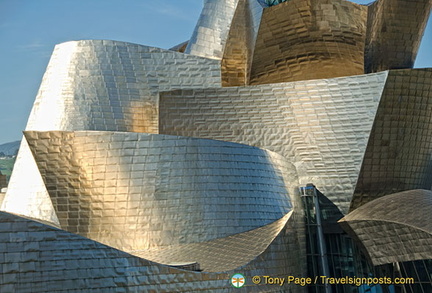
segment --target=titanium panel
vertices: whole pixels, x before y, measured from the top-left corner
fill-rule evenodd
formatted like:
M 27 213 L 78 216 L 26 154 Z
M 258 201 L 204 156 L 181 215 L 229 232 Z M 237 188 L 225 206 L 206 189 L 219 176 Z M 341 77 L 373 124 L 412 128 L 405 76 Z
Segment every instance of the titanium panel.
M 377 108 L 387 76 L 387 72 L 382 73 L 339 78 L 232 88 L 179 90 L 161 93 L 160 108 L 160 133 L 167 134 L 217 139 L 251 145 L 270 150 L 280 154 L 292 162 L 291 173 L 298 175 L 298 179 L 293 176 L 289 185 L 295 189 L 299 186 L 312 182 L 338 206 L 346 214 L 351 201 Z
M 288 177 L 292 176 L 284 158 L 277 154 L 249 146 L 217 141 L 171 136 L 134 133 L 106 132 L 24 132 L 26 136 L 59 219 L 61 228 L 122 250 L 139 250 L 207 241 L 259 228 L 281 218 L 292 209 L 288 192 Z
M 157 133 L 158 127 L 158 91 L 171 89 L 221 85 L 220 62 L 167 50 L 122 42 L 97 40 L 67 42 L 56 46 L 43 79 L 25 130 L 90 130 L 144 132 Z M 26 142 L 24 138 L 1 210 L 58 223 L 53 214 L 52 206 Z
M 195 262 L 199 264 L 200 270 L 207 272 L 219 272 L 233 270 L 248 263 L 264 252 L 265 249 L 273 242 L 275 238 L 282 230 L 293 213 L 290 212 L 279 220 L 265 226 L 249 231 L 209 241 L 182 245 L 171 245 L 165 248 L 136 251 L 130 251 L 131 254 L 160 263 L 166 264 L 175 263 L 191 263 Z
M 368 19 L 368 29 L 366 42 L 365 63 L 365 73 L 375 72 L 392 69 L 412 68 L 414 64 L 420 44 L 432 7 L 432 0 L 378 0 L 369 6 Z
M 157 133 L 158 114 L 157 109 L 158 92 L 179 88 L 220 86 L 220 61 L 212 60 L 183 54 L 167 50 L 134 44 L 121 42 L 100 40 L 81 41 L 67 42 L 56 46 L 44 77 L 27 125 L 26 130 L 36 130 L 40 131 L 55 130 L 82 130 L 123 131 Z
M 263 84 L 281 82 L 355 75 L 364 73 L 364 52 L 366 32 L 367 7 L 343 0 L 292 0 L 264 9 L 255 48 L 251 73 L 250 84 Z
M 239 0 L 237 8 L 235 12 L 224 51 L 221 63 L 222 81 L 222 86 L 238 86 L 248 84 L 249 80 L 253 54 L 257 35 L 263 10 L 260 4 L 255 0 Z
M 432 259 L 432 191 L 428 190 L 411 190 L 385 196 L 370 202 L 360 207 L 343 218 L 339 222 L 350 235 L 362 243 L 375 266 L 380 265 L 397 262 L 403 262 L 424 259 Z
M 15 214 L 24 215 L 30 218 L 37 219 L 49 222 L 57 228 L 60 224 L 50 199 L 44 183 L 37 167 L 36 163 L 25 138 L 23 137 L 20 145 L 7 191 L 0 207 L 2 211 L 7 211 Z
M 184 52 L 189 41 L 184 41 L 186 42 L 183 42 L 169 49 L 170 50 L 178 52 L 184 53 Z
M 229 282 L 230 277 L 239 270 L 214 273 L 209 273 L 183 270 L 148 261 L 74 234 L 37 222 L 4 212 L 0 212 L 0 245 L 3 249 L 0 264 L 2 271 L 0 275 L 0 292 L 18 292 L 22 293 L 33 292 L 47 293 L 68 292 L 214 292 L 239 292 L 239 289 L 233 288 Z M 272 285 L 253 285 L 250 278 L 255 275 L 263 275 L 268 273 L 277 276 L 284 277 L 301 273 L 291 265 L 291 259 L 287 258 L 292 252 L 288 252 L 283 245 L 289 232 L 289 224 L 284 230 L 258 259 L 239 269 L 246 277 L 246 284 L 243 289 L 249 292 L 280 292 L 280 287 Z M 284 288 L 294 293 L 304 293 L 306 288 L 295 285 L 285 285 Z M 238 243 L 241 253 L 249 249 Z
M 387 194 L 413 189 L 431 189 L 432 185 L 432 123 L 431 119 L 432 105 L 432 69 L 417 69 L 395 70 L 390 71 L 377 112 L 375 120 L 372 128 L 351 206 L 351 211 L 366 203 Z
M 239 0 L 204 0 L 204 6 L 191 38 L 185 50 L 185 53 L 208 58 L 217 59 L 222 59 L 223 53 L 230 29 L 231 25 Z

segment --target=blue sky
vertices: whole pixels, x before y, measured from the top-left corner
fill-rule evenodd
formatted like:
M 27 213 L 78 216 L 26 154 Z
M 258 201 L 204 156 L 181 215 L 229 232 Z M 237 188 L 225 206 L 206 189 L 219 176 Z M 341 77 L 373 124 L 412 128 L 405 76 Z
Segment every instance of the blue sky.
M 201 11 L 203 0 L 130 0 L 126 1 L 112 0 L 0 0 L 0 37 L 1 41 L 0 53 L 0 144 L 21 139 L 22 133 L 24 129 L 40 83 L 54 46 L 65 41 L 87 39 L 109 39 L 167 48 L 189 39 Z M 432 21 L 429 21 L 415 67 L 432 67 Z M 367 3 L 371 1 L 353 1 L 360 3 Z

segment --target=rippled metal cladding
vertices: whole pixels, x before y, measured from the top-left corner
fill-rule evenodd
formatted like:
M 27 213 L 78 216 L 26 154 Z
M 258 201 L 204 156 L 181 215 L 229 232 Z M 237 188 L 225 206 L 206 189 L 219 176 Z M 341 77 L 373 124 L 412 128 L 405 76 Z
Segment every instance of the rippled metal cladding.
M 256 0 L 205 0 L 203 11 L 190 40 L 168 50 L 115 41 L 95 40 L 67 42 L 56 46 L 28 121 L 13 173 L 0 213 L 0 291 L 9 292 L 131 292 L 229 292 L 239 290 L 229 285 L 230 276 L 240 272 L 246 276 L 246 292 L 306 292 L 307 288 L 291 284 L 279 287 L 268 284 L 253 285 L 250 277 L 264 275 L 276 277 L 307 275 L 305 218 L 298 188 L 312 182 L 345 217 L 340 222 L 355 241 L 364 247 L 373 265 L 430 259 L 431 228 L 413 216 L 400 221 L 399 216 L 417 212 L 430 218 L 431 197 L 430 188 L 431 127 L 432 69 L 411 69 L 432 4 L 431 0 L 379 0 L 368 7 L 342 0 L 291 0 L 269 7 Z M 401 17 L 403 11 L 422 11 L 415 17 Z

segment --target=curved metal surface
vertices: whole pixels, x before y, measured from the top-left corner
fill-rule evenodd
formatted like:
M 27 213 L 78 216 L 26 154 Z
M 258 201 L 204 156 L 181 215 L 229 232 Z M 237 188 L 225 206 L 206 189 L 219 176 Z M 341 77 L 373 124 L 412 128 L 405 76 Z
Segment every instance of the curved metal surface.
M 239 0 L 204 0 L 204 6 L 191 38 L 185 50 L 185 53 L 208 58 L 217 59 L 221 60 L 226 43 L 231 25 Z
M 432 0 L 378 0 L 369 6 L 368 19 L 368 29 L 366 41 L 365 64 L 365 73 L 376 72 L 392 69 L 412 68 L 414 64 L 420 44 L 432 7 Z
M 257 0 L 207 0 L 191 40 L 172 48 L 189 54 L 115 41 L 80 41 L 61 44 L 55 48 L 31 113 L 6 196 L 0 211 L 0 292 L 60 292 L 76 290 L 98 292 L 138 291 L 161 292 L 241 292 L 229 284 L 230 275 L 241 272 L 246 276 L 246 292 L 305 292 L 306 287 L 286 283 L 283 288 L 268 284 L 252 285 L 251 276 L 306 276 L 306 236 L 303 209 L 296 187 L 312 182 L 343 212 L 357 208 L 342 220 L 341 224 L 367 251 L 374 265 L 432 258 L 432 191 L 413 190 L 382 197 L 387 194 L 414 188 L 430 189 L 432 185 L 432 130 L 429 116 L 432 98 L 432 69 L 383 72 L 365 75 L 347 76 L 397 67 L 411 67 L 432 5 L 432 0 L 381 0 L 367 7 L 341 0 L 292 0 L 263 9 Z M 176 264 L 197 262 L 205 272 L 188 271 L 161 264 Z M 165 134 L 195 136 L 200 138 L 156 135 L 159 131 Z M 9 213 L 22 214 L 39 222 L 15 216 Z M 316 78 L 329 79 L 276 83 Z M 60 226 L 68 231 L 59 230 L 44 224 Z M 241 87 L 231 87 L 248 84 L 266 84 Z
M 432 191 L 428 190 L 411 190 L 385 196 L 370 202 L 360 207 L 343 218 L 339 222 L 346 231 L 363 245 L 372 261 L 373 265 L 379 265 L 396 262 L 403 262 L 424 259 L 432 259 L 432 210 Z
M 169 50 L 175 51 L 178 52 L 184 53 L 184 52 L 189 41 L 188 39 L 187 41 L 185 41 L 170 48 Z
M 363 74 L 364 70 L 364 48 L 366 33 L 367 7 L 343 0 L 290 0 L 264 10 L 254 52 L 250 81 L 250 84 L 262 84 L 344 76 Z
M 59 219 L 61 228 L 123 250 L 136 250 L 207 241 L 255 229 L 279 219 L 291 209 L 287 179 L 290 175 L 285 158 L 274 153 L 245 145 L 209 140 L 160 135 L 113 132 L 40 132 L 26 131 L 25 135 L 32 151 Z
M 157 96 L 158 92 L 177 88 L 211 86 L 220 86 L 220 62 L 167 50 L 135 44 L 113 41 L 95 40 L 69 42 L 57 45 L 55 49 L 43 79 L 25 130 L 45 131 L 50 130 L 82 130 L 123 131 L 157 133 L 158 112 L 157 105 Z
M 263 10 L 260 4 L 255 0 L 239 0 L 230 28 L 226 44 L 224 48 L 221 66 L 222 86 L 237 86 L 249 84 L 250 73 L 254 49 Z
M 209 241 L 182 245 L 173 245 L 160 249 L 153 249 L 138 251 L 129 251 L 131 254 L 163 264 L 182 263 L 198 263 L 201 270 L 207 272 L 219 272 L 232 270 L 245 265 L 261 255 L 280 233 L 293 213 L 290 212 L 279 220 L 265 226 L 249 231 Z
M 347 213 L 360 170 L 374 118 L 387 76 L 387 72 L 376 74 L 320 80 L 231 88 L 184 90 L 162 93 L 160 103 L 160 132 L 166 134 L 218 139 L 252 145 L 274 151 L 289 159 L 293 174 L 298 174 L 298 179 L 293 177 L 291 187 L 312 182 L 336 204 L 343 212 Z
M 139 292 L 239 292 L 239 289 L 232 287 L 229 281 L 232 275 L 241 271 L 246 278 L 246 286 L 242 289 L 251 292 L 279 292 L 281 287 L 267 284 L 254 285 L 251 280 L 252 276 L 270 274 L 275 277 L 302 274 L 298 269 L 302 266 L 296 262 L 298 251 L 288 251 L 283 243 L 287 241 L 289 225 L 282 231 L 259 258 L 235 271 L 217 272 L 209 273 L 183 270 L 149 261 L 109 247 L 89 239 L 8 213 L 0 212 L 0 247 L 7 247 L 0 261 L 2 272 L 0 280 L 0 291 L 5 292 L 40 292 L 53 293 L 69 291 L 98 292 L 119 292 L 119 290 Z M 288 284 L 283 287 L 294 293 L 303 293 L 305 288 L 292 284 Z M 239 251 L 236 253 L 247 253 L 247 251 Z M 297 239 L 291 238 L 291 243 Z
M 158 91 L 176 88 L 185 88 L 221 85 L 220 70 L 220 62 L 167 50 L 123 42 L 98 40 L 68 42 L 56 46 L 43 79 L 25 130 L 90 130 L 144 132 L 158 133 Z M 13 171 L 6 196 L 1 208 L 2 210 L 48 221 L 59 224 L 53 213 L 52 206 L 24 137 Z
M 55 227 L 59 226 L 59 222 L 46 188 L 36 164 L 36 163 L 25 138 L 23 136 L 16 159 L 9 183 L 9 187 L 2 202 L 0 210 L 29 217 L 29 218 L 38 219 L 52 223 Z
M 370 201 L 385 195 L 401 191 L 413 189 L 431 189 L 432 183 L 432 166 L 431 162 L 432 150 L 432 125 L 430 111 L 432 107 L 432 69 L 416 69 L 390 70 L 387 80 L 371 131 L 353 198 L 350 207 L 351 211 Z

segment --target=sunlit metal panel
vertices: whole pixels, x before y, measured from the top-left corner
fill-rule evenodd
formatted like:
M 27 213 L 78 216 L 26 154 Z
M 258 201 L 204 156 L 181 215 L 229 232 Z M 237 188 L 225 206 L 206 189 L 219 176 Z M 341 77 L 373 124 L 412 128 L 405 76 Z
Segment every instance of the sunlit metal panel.
M 158 133 L 158 92 L 162 90 L 208 86 L 220 86 L 220 61 L 212 60 L 157 48 L 122 42 L 99 40 L 69 42 L 57 45 L 48 66 L 27 124 L 26 130 L 92 130 L 141 132 Z M 48 195 L 29 150 L 24 137 L 10 181 L 7 193 L 1 208 L 2 210 L 52 222 L 58 224 Z
M 347 212 L 356 184 L 369 136 L 388 73 L 382 73 L 339 78 L 232 88 L 177 90 L 161 94 L 160 109 L 160 132 L 166 134 L 210 138 L 247 144 L 271 150 L 280 154 L 290 161 L 292 173 L 298 175 L 298 182 L 292 182 L 291 187 L 312 182 L 325 194 L 345 213 Z
M 370 202 L 358 208 L 346 216 L 339 222 L 353 238 L 358 240 L 366 250 L 371 260 L 374 265 L 379 265 L 397 262 L 403 262 L 424 259 L 432 259 L 432 192 L 429 190 L 411 190 L 385 196 Z

